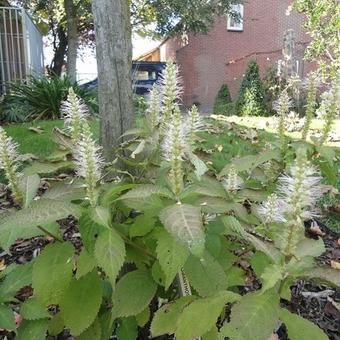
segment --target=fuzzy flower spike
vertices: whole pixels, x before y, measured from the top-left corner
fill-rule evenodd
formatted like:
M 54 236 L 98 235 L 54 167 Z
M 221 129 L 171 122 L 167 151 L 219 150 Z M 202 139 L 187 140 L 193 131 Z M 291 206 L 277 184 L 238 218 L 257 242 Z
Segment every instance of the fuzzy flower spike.
M 311 74 L 308 79 L 305 85 L 307 89 L 307 102 L 306 107 L 305 120 L 302 133 L 302 138 L 305 142 L 306 141 L 308 133 L 309 133 L 311 123 L 313 118 L 314 118 L 316 109 L 317 101 L 317 88 L 318 84 L 317 82 L 317 78 L 315 74 Z
M 283 152 L 284 151 L 286 147 L 285 125 L 286 118 L 290 108 L 292 106 L 292 102 L 288 94 L 288 92 L 286 88 L 285 91 L 284 89 L 280 95 L 280 96 L 276 102 L 274 102 L 274 109 L 277 113 L 279 118 L 278 128 L 278 132 L 281 144 L 281 148 Z
M 0 169 L 3 169 L 11 190 L 13 199 L 14 199 L 15 203 L 20 204 L 22 203 L 23 197 L 22 191 L 20 190 L 19 183 L 18 160 L 17 148 L 17 144 L 13 142 L 12 138 L 8 137 L 4 129 L 0 125 Z
M 188 141 L 191 146 L 193 146 L 194 142 L 195 142 L 196 132 L 202 129 L 203 127 L 203 122 L 199 113 L 196 104 L 195 106 L 194 104 L 188 112 L 186 127 L 187 129 L 187 135 Z
M 159 88 L 157 84 L 154 84 L 151 89 L 149 93 L 150 97 L 149 98 L 147 111 L 147 115 L 150 122 L 152 128 L 153 128 L 157 127 L 160 121 L 160 98 Z
M 179 74 L 179 68 L 174 62 L 170 61 L 167 64 L 162 74 L 160 84 L 161 89 L 162 105 L 162 114 L 161 125 L 164 129 L 174 113 L 174 109 L 179 98 L 182 92 L 182 88 L 180 79 Z
M 335 80 L 334 80 L 331 87 L 329 91 L 324 92 L 322 95 L 322 101 L 318 113 L 319 117 L 324 119 L 324 124 L 321 132 L 321 136 L 319 142 L 320 145 L 323 145 L 328 139 L 333 126 L 334 121 L 338 117 L 340 109 L 340 76 Z
M 79 141 L 76 146 L 75 158 L 75 162 L 77 166 L 77 175 L 85 179 L 86 192 L 86 196 L 92 206 L 96 206 L 96 188 L 97 184 L 100 179 L 104 161 L 100 153 L 100 147 L 96 145 L 95 141 L 93 140 L 89 125 L 85 122 L 81 133 Z
M 165 159 L 169 162 L 171 167 L 169 176 L 173 192 L 178 197 L 181 192 L 183 188 L 183 175 L 182 164 L 184 155 L 187 148 L 186 138 L 180 110 L 178 106 L 175 106 L 173 118 L 168 122 L 166 130 L 167 134 L 165 135 L 162 147 L 163 151 L 163 155 Z
M 306 156 L 305 150 L 298 150 L 295 163 L 290 170 L 290 174 L 282 175 L 279 179 L 278 194 L 270 196 L 268 200 L 260 207 L 259 212 L 265 222 L 269 222 L 268 219 L 270 219 L 274 222 L 281 222 L 286 225 L 281 234 L 279 245 L 288 260 L 293 257 L 299 242 L 304 237 L 304 221 L 309 220 L 317 216 L 314 208 L 318 199 L 322 196 L 322 192 L 320 184 L 321 178 L 315 167 L 311 165 Z
M 69 131 L 71 135 L 72 142 L 75 144 L 77 143 L 80 137 L 82 131 L 83 123 L 88 116 L 88 109 L 86 105 L 78 97 L 75 93 L 72 87 L 71 87 L 66 101 L 62 102 L 61 111 L 65 124 Z

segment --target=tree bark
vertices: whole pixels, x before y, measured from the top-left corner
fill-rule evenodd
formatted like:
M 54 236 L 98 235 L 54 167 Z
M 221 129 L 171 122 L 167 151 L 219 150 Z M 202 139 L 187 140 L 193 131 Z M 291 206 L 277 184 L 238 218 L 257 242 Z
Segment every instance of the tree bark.
M 76 82 L 77 70 L 76 71 L 77 59 L 78 41 L 77 22 L 77 18 L 76 7 L 74 4 L 73 0 L 64 0 L 64 4 L 66 17 L 67 35 L 68 44 L 67 57 L 67 72 L 69 77 L 72 82 Z
M 54 56 L 50 66 L 50 74 L 60 76 L 62 72 L 62 68 L 65 62 L 65 56 L 67 49 L 67 39 L 65 31 L 62 26 L 58 26 L 56 34 L 58 42 L 54 44 Z
M 122 134 L 134 125 L 135 119 L 133 111 L 132 90 L 132 53 L 131 30 L 129 1 L 125 0 L 93 0 L 93 11 L 95 27 L 97 57 L 98 73 L 98 88 L 99 110 L 101 118 L 101 142 L 105 159 L 109 161 L 113 160 L 115 156 L 115 149 L 118 147 Z

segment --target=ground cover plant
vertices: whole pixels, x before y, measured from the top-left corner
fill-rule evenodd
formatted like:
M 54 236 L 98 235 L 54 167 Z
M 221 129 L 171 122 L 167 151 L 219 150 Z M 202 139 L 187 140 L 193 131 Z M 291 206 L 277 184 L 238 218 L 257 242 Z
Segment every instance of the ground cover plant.
M 6 336 L 21 339 L 67 338 L 71 335 L 80 339 L 107 339 L 113 334 L 120 340 L 152 337 L 184 339 L 266 339 L 274 335 L 296 339 L 335 339 L 340 334 L 336 324 L 338 314 L 334 314 L 332 328 L 294 314 L 295 289 L 305 282 L 326 285 L 328 297 L 333 299 L 340 285 L 337 267 L 339 260 L 333 248 L 338 238 L 325 238 L 319 219 L 318 199 L 326 195 L 336 195 L 336 169 L 337 151 L 324 145 L 334 121 L 338 103 L 339 84 L 334 80 L 323 103 L 324 117 L 321 134 L 313 143 L 288 138 L 279 123 L 276 135 L 235 127 L 232 123 L 203 120 L 195 106 L 183 117 L 177 102 L 181 89 L 176 64 L 169 63 L 163 75 L 162 84 L 153 87 L 146 114 L 137 128 L 125 133 L 132 138 L 123 142 L 112 163 L 105 164 L 95 138 L 90 128 L 86 108 L 71 88 L 67 101 L 62 106 L 65 128 L 54 129 L 50 134 L 58 148 L 42 160 L 26 160 L 19 157 L 15 143 L 4 129 L 0 128 L 0 165 L 6 178 L 5 199 L 1 205 L 0 244 L 3 250 L 0 289 L 0 328 L 7 330 Z M 284 92 L 276 103 L 281 123 L 289 111 L 289 101 Z

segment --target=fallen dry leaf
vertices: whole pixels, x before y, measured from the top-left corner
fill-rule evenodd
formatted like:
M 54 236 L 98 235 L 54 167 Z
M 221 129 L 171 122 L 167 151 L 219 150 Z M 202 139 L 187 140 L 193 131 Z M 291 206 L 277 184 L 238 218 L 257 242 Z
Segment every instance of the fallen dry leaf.
M 340 263 L 336 261 L 331 260 L 330 263 L 332 268 L 335 269 L 340 270 Z
M 35 127 L 32 127 L 28 128 L 29 130 L 34 132 L 38 134 L 41 134 L 45 131 L 39 126 Z
M 322 231 L 316 221 L 313 221 L 310 228 L 309 229 L 310 233 L 315 234 L 313 235 L 324 236 L 325 234 L 326 233 Z
M 6 267 L 5 260 L 1 260 L 0 263 L 0 271 L 1 271 L 5 270 L 7 266 Z

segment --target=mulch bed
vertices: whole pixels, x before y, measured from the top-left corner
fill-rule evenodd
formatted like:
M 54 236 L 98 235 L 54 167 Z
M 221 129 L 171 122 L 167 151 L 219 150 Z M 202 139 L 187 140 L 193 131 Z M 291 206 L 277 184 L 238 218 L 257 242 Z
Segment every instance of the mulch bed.
M 306 281 L 298 281 L 291 287 L 292 297 L 290 302 L 283 300 L 281 304 L 291 311 L 305 318 L 318 325 L 328 336 L 332 340 L 340 340 L 340 291 L 330 287 L 323 285 Z M 10 256 L 0 249 L 0 263 L 7 266 L 12 263 L 23 264 L 29 262 L 40 253 L 47 244 L 53 242 L 53 238 L 49 237 L 37 237 L 27 240 L 20 240 L 14 243 L 10 249 Z M 320 235 L 323 239 L 326 246 L 326 252 L 317 259 L 318 263 L 323 264 L 328 264 L 332 261 L 340 262 L 340 235 L 333 232 L 324 225 L 320 224 L 320 229 L 323 235 Z M 82 244 L 78 227 L 77 222 L 72 216 L 59 222 L 63 239 L 69 241 L 74 245 L 76 252 L 80 252 Z M 28 299 L 33 293 L 31 287 L 25 287 L 18 292 L 16 297 L 22 301 Z M 279 340 L 287 340 L 288 338 L 286 329 L 284 324 L 280 324 L 276 332 Z M 256 290 L 260 288 L 259 282 L 254 276 L 251 285 L 244 287 L 243 293 Z M 69 340 L 73 339 L 66 330 L 57 337 L 47 337 L 48 340 Z M 0 202 L 0 217 L 1 211 L 13 206 L 10 202 L 9 197 L 3 198 L 2 202 Z M 13 333 L 0 331 L 0 339 L 14 339 Z M 309 225 L 306 229 L 307 236 L 312 237 L 317 237 L 314 232 L 310 232 Z M 141 339 L 148 339 L 147 335 L 139 337 Z M 166 337 L 170 339 L 173 337 Z

